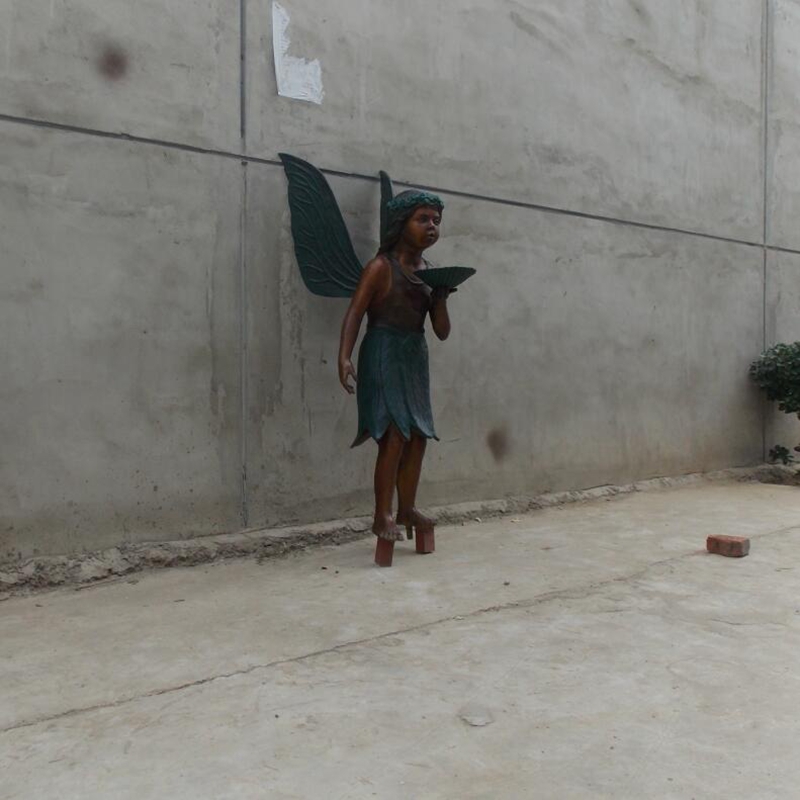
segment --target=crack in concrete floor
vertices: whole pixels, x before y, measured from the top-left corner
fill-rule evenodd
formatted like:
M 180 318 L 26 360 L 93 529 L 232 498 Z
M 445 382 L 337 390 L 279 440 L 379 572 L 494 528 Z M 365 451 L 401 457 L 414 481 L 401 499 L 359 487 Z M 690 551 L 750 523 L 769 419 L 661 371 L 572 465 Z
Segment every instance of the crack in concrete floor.
M 70 709 L 51 715 L 44 715 L 0 729 L 1 735 L 47 723 L 107 709 L 121 707 L 140 700 L 167 695 L 218 681 L 247 675 L 285 665 L 299 662 L 365 645 L 395 636 L 432 628 L 447 623 L 505 611 L 532 608 L 556 600 L 581 600 L 591 596 L 614 584 L 635 582 L 654 569 L 679 562 L 706 553 L 695 550 L 665 559 L 655 561 L 629 574 L 593 582 L 583 587 L 578 586 L 550 591 L 525 600 L 518 600 L 445 617 L 363 638 L 349 641 L 330 647 L 308 652 L 297 656 L 272 661 L 225 673 L 220 673 L 179 684 L 132 695 L 115 701 Z M 755 535 L 751 538 L 763 539 L 800 529 L 799 525 L 794 525 Z M 732 625 L 759 625 L 764 623 L 730 623 Z M 727 620 L 713 620 L 725 624 Z
M 90 599 L 68 591 L 12 602 L 0 625 L 8 659 L 0 745 L 3 797 L 45 796 L 57 785 L 60 796 L 129 798 L 350 797 L 404 800 L 409 797 L 703 797 L 719 799 L 790 796 L 800 777 L 791 757 L 800 684 L 793 670 L 800 635 L 799 570 L 791 571 L 800 538 L 800 493 L 796 488 L 728 485 L 657 493 L 530 515 L 530 519 L 442 528 L 441 557 L 417 559 L 409 549 L 393 571 L 372 568 L 368 544 L 318 550 L 278 565 L 233 564 L 146 574 L 134 586 L 117 585 Z M 704 554 L 705 536 L 717 532 L 750 536 L 754 552 L 740 560 Z M 479 729 L 464 722 L 464 708 L 493 721 Z

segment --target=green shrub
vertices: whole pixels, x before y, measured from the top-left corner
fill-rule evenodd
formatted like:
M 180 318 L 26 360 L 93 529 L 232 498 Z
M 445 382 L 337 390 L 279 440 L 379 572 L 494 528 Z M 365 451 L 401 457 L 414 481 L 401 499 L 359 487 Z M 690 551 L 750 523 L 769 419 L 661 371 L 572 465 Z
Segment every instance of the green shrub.
M 771 463 L 775 463 L 780 460 L 785 466 L 793 462 L 794 458 L 790 452 L 786 447 L 779 445 L 775 445 L 769 452 L 768 458 Z
M 755 361 L 751 365 L 749 371 L 751 377 L 761 389 L 765 391 L 768 400 L 778 402 L 778 409 L 788 414 L 797 414 L 800 418 L 800 341 L 789 344 L 776 344 L 767 350 Z M 773 463 L 780 461 L 785 465 L 795 460 L 788 449 L 780 445 L 776 445 L 769 451 L 769 460 Z M 800 445 L 794 449 L 800 451 Z
M 758 386 L 765 391 L 769 401 L 778 401 L 778 409 L 787 413 L 800 415 L 800 341 L 789 344 L 776 344 L 764 352 L 750 367 L 749 373 Z

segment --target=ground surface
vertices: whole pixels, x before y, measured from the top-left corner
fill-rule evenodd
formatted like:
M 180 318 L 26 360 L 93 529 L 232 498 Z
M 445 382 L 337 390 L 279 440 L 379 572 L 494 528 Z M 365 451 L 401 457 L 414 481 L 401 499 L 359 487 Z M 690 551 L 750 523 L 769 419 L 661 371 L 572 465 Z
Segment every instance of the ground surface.
M 390 571 L 372 567 L 370 539 L 261 564 L 249 561 L 143 574 L 116 583 L 9 599 L 0 604 L 0 798 L 227 800 L 231 798 L 486 798 L 632 798 L 786 798 L 798 796 L 800 714 L 800 488 L 754 484 L 711 484 L 646 493 L 436 531 L 438 553 L 419 557 L 403 544 Z M 741 561 L 702 553 L 709 532 L 751 536 L 752 553 Z

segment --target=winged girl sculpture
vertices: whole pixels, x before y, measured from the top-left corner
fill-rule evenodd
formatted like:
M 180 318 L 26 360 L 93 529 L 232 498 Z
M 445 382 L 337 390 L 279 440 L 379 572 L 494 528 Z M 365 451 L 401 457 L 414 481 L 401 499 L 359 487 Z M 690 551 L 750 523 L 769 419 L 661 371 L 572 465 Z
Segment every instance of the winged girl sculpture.
M 338 362 L 340 383 L 348 393 L 357 395 L 358 429 L 353 448 L 371 438 L 379 444 L 374 483 L 375 506 L 372 530 L 377 537 L 376 564 L 391 567 L 394 544 L 403 538 L 400 526 L 404 526 L 409 540 L 415 532 L 417 553 L 434 552 L 434 522 L 416 509 L 416 495 L 428 438 L 436 438 L 431 407 L 428 351 L 423 328 L 428 317 L 435 335 L 441 340 L 448 338 L 451 327 L 447 304 L 448 296 L 475 271 L 465 267 L 431 268 L 422 253 L 438 241 L 443 208 L 442 199 L 428 191 L 406 190 L 395 196 L 389 175 L 381 171 L 380 244 L 377 254 L 362 269 L 334 195 L 324 175 L 311 164 L 289 154 L 279 154 L 288 179 L 288 194 L 295 253 L 302 277 L 309 290 L 321 296 L 352 298 L 342 324 Z M 365 315 L 368 320 L 367 331 L 360 348 L 357 373 L 350 359 Z M 392 512 L 395 489 L 399 500 L 396 519 Z

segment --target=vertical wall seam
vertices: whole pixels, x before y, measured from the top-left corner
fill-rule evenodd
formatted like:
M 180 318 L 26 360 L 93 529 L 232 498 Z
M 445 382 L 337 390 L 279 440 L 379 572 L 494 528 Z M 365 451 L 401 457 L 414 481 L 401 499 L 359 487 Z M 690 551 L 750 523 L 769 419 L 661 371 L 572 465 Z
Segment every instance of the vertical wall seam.
M 769 156 L 769 133 L 770 87 L 772 52 L 771 19 L 771 0 L 764 0 L 764 16 L 762 37 L 763 41 L 762 50 L 762 145 L 763 171 L 763 244 L 766 249 L 769 242 L 769 185 L 770 181 Z
M 247 162 L 242 162 L 242 185 L 240 231 L 239 267 L 240 272 L 239 333 L 240 369 L 240 384 L 241 406 L 240 411 L 241 507 L 242 527 L 248 527 L 249 521 L 247 464 L 248 458 L 247 438 L 248 400 L 249 383 L 248 378 L 248 345 L 247 306 L 246 232 L 248 201 L 248 177 Z
M 763 251 L 762 260 L 762 318 L 763 322 L 762 339 L 762 353 L 767 347 L 767 284 L 768 262 L 768 252 L 765 246 Z M 767 432 L 769 416 L 771 412 L 771 405 L 762 394 L 761 402 L 762 414 L 762 460 L 767 461 Z
M 248 198 L 248 163 L 244 159 L 241 163 L 242 172 L 239 265 L 239 281 L 240 287 L 239 312 L 240 398 L 240 471 L 241 493 L 241 514 L 242 526 L 246 528 L 249 524 L 248 485 L 247 466 L 248 460 L 247 431 L 249 382 L 248 381 L 248 336 L 247 313 L 247 268 L 246 245 Z M 246 38 L 247 34 L 246 17 L 246 0 L 239 0 L 240 26 L 240 151 L 246 154 Z
M 247 29 L 246 6 L 246 0 L 239 0 L 240 26 L 240 126 L 241 152 L 246 153 L 245 143 L 246 141 L 246 45 Z
M 762 235 L 763 239 L 762 258 L 762 351 L 768 347 L 767 330 L 768 296 L 767 287 L 768 277 L 769 227 L 769 192 L 771 175 L 769 158 L 770 90 L 772 55 L 772 9 L 771 0 L 764 0 L 763 9 L 762 36 L 762 158 L 763 183 L 762 190 L 763 212 L 763 222 Z M 767 433 L 770 404 L 762 397 L 762 459 L 767 460 Z

